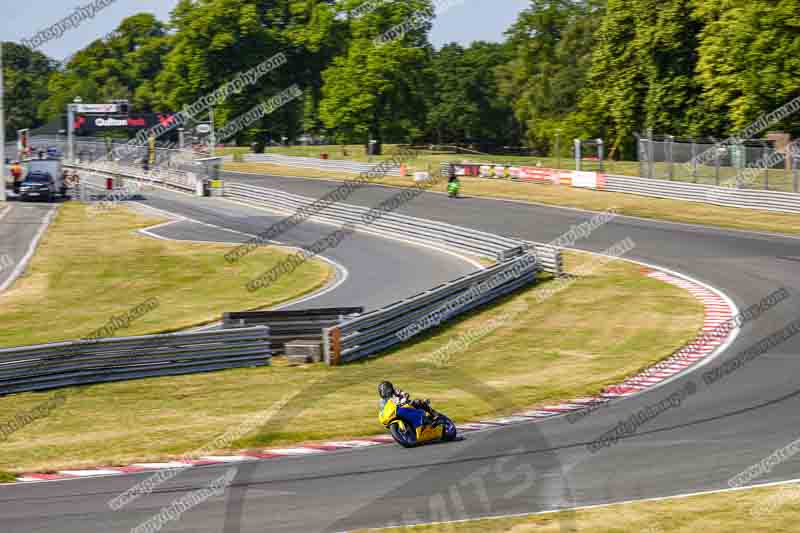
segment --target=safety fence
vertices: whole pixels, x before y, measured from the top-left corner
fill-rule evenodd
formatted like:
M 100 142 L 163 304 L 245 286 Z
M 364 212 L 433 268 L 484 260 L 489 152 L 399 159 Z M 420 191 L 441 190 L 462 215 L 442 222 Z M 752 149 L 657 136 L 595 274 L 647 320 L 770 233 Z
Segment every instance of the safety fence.
M 176 333 L 131 337 L 95 339 L 0 349 L 0 395 L 78 385 L 201 372 L 235 368 L 265 366 L 271 364 L 270 328 L 263 326 L 248 328 L 190 333 Z
M 638 136 L 637 149 L 640 177 L 719 185 L 727 182 L 736 183 L 740 188 L 783 191 L 797 193 L 800 179 L 800 154 L 788 134 L 773 133 L 766 139 L 731 139 L 721 142 L 715 139 L 680 138 L 670 135 L 648 136 Z
M 527 252 L 528 244 L 517 240 L 441 222 L 383 211 L 375 212 L 366 207 L 340 203 L 335 203 L 323 209 L 315 211 L 308 219 L 340 225 L 350 223 L 356 229 L 423 244 L 427 244 L 494 259 L 503 260 Z M 314 199 L 281 191 L 236 183 L 226 182 L 224 192 L 226 197 L 287 212 L 306 212 L 313 211 Z M 563 260 L 560 252 L 556 247 L 538 244 L 533 246 L 534 253 L 545 271 L 558 275 L 563 274 Z
M 374 171 L 375 167 L 380 163 L 366 163 L 344 160 L 334 160 L 282 155 L 278 154 L 248 154 L 244 156 L 244 162 L 261 163 L 266 163 L 278 165 L 321 170 L 336 171 L 358 174 Z M 401 176 L 400 167 L 394 167 L 387 170 L 381 170 L 381 174 L 396 177 Z
M 148 144 L 132 143 L 122 140 L 91 137 L 76 137 L 73 143 L 75 160 L 81 162 L 104 161 L 114 161 L 129 165 L 140 165 L 152 157 L 153 166 L 164 168 L 180 168 L 197 160 L 209 157 L 206 153 L 196 151 L 188 148 L 180 149 L 174 143 L 169 143 L 165 146 L 160 143 L 156 143 L 154 155 L 150 153 L 150 148 Z M 39 151 L 45 152 L 50 148 L 56 148 L 66 159 L 69 155 L 67 136 L 61 135 L 56 137 L 52 136 L 33 136 L 29 138 L 30 155 L 36 157 Z M 16 147 L 12 150 L 16 154 Z
M 195 192 L 202 180 L 196 173 L 180 170 L 160 167 L 147 171 L 135 166 L 127 165 L 116 162 L 98 161 L 90 162 L 76 162 L 72 164 L 65 164 L 66 167 L 81 170 L 89 170 L 95 173 L 112 177 L 118 176 L 152 183 L 187 191 Z
M 535 282 L 541 267 L 533 256 L 526 254 L 521 256 L 444 284 L 381 309 L 366 314 L 324 330 L 324 357 L 327 365 L 337 365 L 371 357 L 400 344 L 431 327 L 461 315 Z
M 235 183 L 227 183 L 224 196 L 287 213 L 308 213 L 308 219 L 336 225 L 348 224 L 356 229 L 414 242 L 496 259 L 498 264 L 378 310 L 341 321 L 341 313 L 331 319 L 334 324 L 322 324 L 323 310 L 315 317 L 308 311 L 298 311 L 304 324 L 292 323 L 292 315 L 284 313 L 282 319 L 287 330 L 281 333 L 281 325 L 271 320 L 276 316 L 269 313 L 227 313 L 223 324 L 231 330 L 257 322 L 270 323 L 268 338 L 285 345 L 302 339 L 307 334 L 314 341 L 318 325 L 327 326 L 322 329 L 322 347 L 325 360 L 331 366 L 371 356 L 407 340 L 423 330 L 453 318 L 535 282 L 539 272 L 546 271 L 558 276 L 564 272 L 561 251 L 555 246 L 531 244 L 505 237 L 440 222 L 396 214 L 390 210 L 375 210 L 360 206 L 338 203 L 315 206 L 317 200 L 280 191 Z M 140 178 L 123 168 L 119 173 L 126 177 Z M 309 326 L 311 322 L 319 319 L 317 325 Z M 270 333 L 276 327 L 275 337 Z
M 101 202 L 108 201 L 118 196 L 122 197 L 124 193 L 124 189 L 117 187 L 110 189 L 105 188 L 95 184 L 83 182 L 74 185 L 69 189 L 71 198 L 76 199 L 82 202 L 87 203 Z M 132 196 L 131 199 L 136 199 L 136 196 Z
M 457 163 L 452 166 L 458 175 L 489 177 L 504 177 L 514 181 L 552 184 L 597 190 L 705 203 L 729 207 L 756 209 L 792 213 L 800 213 L 800 194 L 771 190 L 760 190 L 728 187 L 648 178 L 614 175 L 592 172 L 569 171 L 535 167 L 503 167 L 499 165 L 469 164 Z M 450 163 L 442 163 L 442 173 L 450 172 Z M 499 169 L 505 169 L 505 175 L 498 175 Z
M 596 183 L 604 178 L 605 174 L 597 171 L 586 171 L 562 170 L 539 167 L 503 164 L 475 163 L 445 163 L 441 164 L 441 175 L 448 175 L 452 171 L 458 176 L 469 176 L 486 178 L 507 179 L 520 182 L 551 183 L 557 185 L 568 185 L 579 187 L 597 188 Z
M 544 271 L 559 276 L 563 274 L 563 258 L 560 250 L 556 247 L 544 244 L 531 244 L 521 241 L 433 220 L 417 218 L 386 211 L 375 211 L 365 207 L 342 203 L 334 203 L 323 209 L 314 209 L 315 199 L 272 189 L 232 182 L 227 182 L 224 187 L 224 195 L 230 198 L 290 213 L 313 212 L 309 219 L 340 225 L 348 222 L 358 229 L 395 238 L 399 236 L 406 240 L 423 244 L 428 244 L 500 260 L 505 260 L 530 250 L 535 254 Z M 171 179 L 168 174 L 146 173 L 136 168 L 113 163 L 101 164 L 84 164 L 70 166 L 79 169 L 92 170 L 96 173 L 164 184 L 189 190 L 190 186 L 180 178 Z
M 707 203 L 723 206 L 755 209 L 794 213 L 800 213 L 800 194 L 768 190 L 762 190 L 740 189 L 645 178 L 607 175 L 603 186 L 600 190 L 629 193 L 660 198 L 668 198 Z
M 331 308 L 290 311 L 265 311 L 231 312 L 223 314 L 223 328 L 239 328 L 260 325 L 269 326 L 272 349 L 275 355 L 284 355 L 286 343 L 297 341 L 308 341 L 322 343 L 323 329 L 340 323 L 351 317 L 364 313 L 364 307 L 350 307 L 348 308 Z

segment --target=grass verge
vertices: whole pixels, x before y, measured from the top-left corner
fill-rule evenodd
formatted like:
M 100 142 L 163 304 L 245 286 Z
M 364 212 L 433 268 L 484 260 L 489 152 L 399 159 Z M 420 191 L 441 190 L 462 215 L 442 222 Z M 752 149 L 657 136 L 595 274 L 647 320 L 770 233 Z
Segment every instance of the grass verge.
M 469 196 L 509 199 L 600 211 L 616 207 L 621 214 L 646 218 L 713 226 L 732 229 L 762 231 L 789 234 L 800 234 L 800 217 L 792 214 L 724 207 L 714 205 L 609 192 L 595 191 L 545 184 L 523 183 L 501 180 L 463 177 L 462 181 L 462 194 Z M 352 175 L 258 163 L 225 163 L 225 170 L 251 173 L 340 180 L 352 178 Z M 411 178 L 385 177 L 375 183 L 394 186 L 409 187 L 413 185 Z M 433 191 L 446 192 L 446 182 L 432 188 Z
M 650 533 L 685 533 L 701 531 L 705 533 L 749 533 L 755 531 L 769 531 L 773 533 L 788 533 L 797 531 L 797 524 L 800 519 L 800 486 L 792 484 L 775 487 L 766 487 L 733 492 L 694 496 L 685 498 L 614 505 L 599 508 L 576 511 L 568 520 L 575 525 L 574 532 L 609 533 L 635 532 Z M 401 531 L 422 533 L 447 531 L 463 533 L 529 533 L 556 533 L 562 530 L 561 513 L 543 515 L 503 519 L 477 520 L 453 524 L 382 530 L 388 533 Z
M 391 379 L 414 395 L 431 398 L 434 405 L 457 420 L 468 420 L 591 393 L 665 357 L 696 335 L 702 322 L 702 305 L 684 291 L 641 275 L 638 266 L 616 261 L 581 279 L 539 303 L 551 286 L 546 282 L 441 327 L 416 342 L 384 356 L 355 364 L 330 368 L 320 365 L 289 367 L 277 362 L 271 367 L 115 383 L 82 388 L 45 419 L 34 422 L 0 444 L 0 468 L 10 472 L 45 471 L 68 467 L 120 464 L 173 457 L 199 449 L 221 435 L 259 417 L 264 425 L 232 442 L 227 450 L 380 433 L 375 387 L 382 379 Z M 27 411 L 55 393 L 17 395 L 0 399 L 0 413 Z M 568 254 L 568 269 L 595 259 L 587 255 Z M 477 331 L 483 333 L 461 348 L 447 345 Z M 493 398 L 487 398 L 485 386 L 494 390 Z
M 233 266 L 222 257 L 232 246 L 219 244 L 185 243 L 159 240 L 133 232 L 165 220 L 120 209 L 93 218 L 81 204 L 66 203 L 62 205 L 56 218 L 42 240 L 26 273 L 6 292 L 0 296 L 0 346 L 15 346 L 81 338 L 104 326 L 112 316 L 122 314 L 150 298 L 158 298 L 158 307 L 131 323 L 128 328 L 116 332 L 116 336 L 172 331 L 219 320 L 223 312 L 270 306 L 298 297 L 324 286 L 333 274 L 328 264 L 317 260 L 305 263 L 291 276 L 283 276 L 272 286 L 252 293 L 245 290 L 245 283 L 272 267 L 289 254 L 278 248 L 260 249 Z

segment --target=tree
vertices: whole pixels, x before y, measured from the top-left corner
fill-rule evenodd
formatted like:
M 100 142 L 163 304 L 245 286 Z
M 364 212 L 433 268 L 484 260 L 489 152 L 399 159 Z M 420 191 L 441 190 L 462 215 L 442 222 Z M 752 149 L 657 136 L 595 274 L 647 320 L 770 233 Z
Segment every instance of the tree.
M 722 3 L 698 0 L 694 14 L 697 20 L 704 25 L 699 44 L 699 62 L 697 66 L 697 78 L 704 89 L 705 119 L 700 125 L 701 131 L 721 134 L 733 134 L 744 128 L 761 115 L 775 110 L 800 95 L 800 22 L 797 17 L 800 12 L 800 0 L 734 0 Z M 800 116 L 794 115 L 782 121 L 784 128 L 800 136 Z
M 603 7 L 597 0 L 532 0 L 530 7 L 521 13 L 517 21 L 507 32 L 512 59 L 497 69 L 499 94 L 511 100 L 517 119 L 525 126 L 527 140 L 533 147 L 546 150 L 554 137 L 556 129 L 568 130 L 567 135 L 578 135 L 580 128 L 572 115 L 578 113 L 579 96 L 586 83 L 597 28 L 603 19 Z
M 510 60 L 510 46 L 483 42 L 476 42 L 466 49 L 455 43 L 449 44 L 433 54 L 427 78 L 431 83 L 428 106 L 427 123 L 430 137 L 440 144 L 449 141 L 457 142 L 476 141 L 492 145 L 516 144 L 518 134 L 511 104 L 508 99 L 500 96 L 497 91 L 496 68 Z
M 332 65 L 324 71 L 320 115 L 325 126 L 336 130 L 339 141 L 364 142 L 373 139 L 381 143 L 387 138 L 409 142 L 421 136 L 423 127 L 425 82 L 424 75 L 431 51 L 427 38 L 433 13 L 429 0 L 411 0 L 406 2 L 385 3 L 368 13 L 347 21 L 350 37 L 347 51 L 334 59 Z
M 610 156 L 618 152 L 630 157 L 635 153 L 635 133 L 650 128 L 670 133 L 689 130 L 693 110 L 698 108 L 701 90 L 695 80 L 694 72 L 697 62 L 697 42 L 702 25 L 691 17 L 691 0 L 609 0 L 605 16 L 596 37 L 597 42 L 588 79 L 588 87 L 581 100 L 581 109 L 588 121 L 587 126 L 611 142 Z
M 211 93 L 239 73 L 253 68 L 279 52 L 283 52 L 288 57 L 288 64 L 274 70 L 237 94 L 231 95 L 224 103 L 215 106 L 215 115 L 221 122 L 233 119 L 294 84 L 299 85 L 312 102 L 305 102 L 301 99 L 287 104 L 261 120 L 247 131 L 237 134 L 237 141 L 241 143 L 255 135 L 295 138 L 304 126 L 314 130 L 318 125 L 316 111 L 321 89 L 321 72 L 341 47 L 332 36 L 337 27 L 333 2 L 317 0 L 204 0 L 197 2 L 182 0 L 173 12 L 172 25 L 176 31 L 173 47 L 155 84 L 155 93 L 160 95 L 163 103 L 177 109 Z
M 55 69 L 55 63 L 39 52 L 11 42 L 4 42 L 2 47 L 3 59 L 4 89 L 6 126 L 9 136 L 15 136 L 18 129 L 33 128 L 42 124 L 37 115 L 37 110 L 39 102 L 47 98 L 49 78 Z
M 79 95 L 85 102 L 104 102 L 113 99 L 131 99 L 135 109 L 142 112 L 153 111 L 157 101 L 152 92 L 153 81 L 162 68 L 162 59 L 170 48 L 170 38 L 167 34 L 165 25 L 150 14 L 139 14 L 124 19 L 114 32 L 101 39 L 97 39 L 73 55 L 63 69 L 54 74 L 49 85 L 49 96 L 40 107 L 39 114 L 41 118 L 52 119 L 63 115 L 66 105 Z

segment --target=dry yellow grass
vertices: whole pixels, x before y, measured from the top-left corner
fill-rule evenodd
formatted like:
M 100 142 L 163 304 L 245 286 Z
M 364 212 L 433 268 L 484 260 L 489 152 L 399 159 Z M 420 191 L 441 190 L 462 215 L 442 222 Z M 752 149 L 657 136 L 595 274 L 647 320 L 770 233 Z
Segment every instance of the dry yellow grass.
M 232 266 L 222 256 L 232 248 L 228 245 L 174 242 L 154 239 L 134 232 L 165 220 L 120 209 L 93 218 L 82 205 L 68 203 L 61 206 L 54 222 L 43 238 L 35 255 L 25 274 L 6 292 L 0 295 L 0 318 L 4 326 L 0 332 L 0 346 L 13 346 L 82 338 L 105 325 L 112 315 L 119 315 L 150 298 L 157 298 L 160 305 L 115 335 L 122 335 L 172 331 L 218 320 L 223 312 L 270 306 L 295 298 L 324 286 L 333 274 L 331 268 L 322 261 L 307 262 L 290 276 L 284 276 L 271 286 L 253 293 L 245 290 L 245 283 L 275 265 L 289 254 L 278 248 L 260 249 Z
M 482 533 L 558 533 L 568 525 L 568 530 L 578 533 L 625 533 L 629 532 L 654 533 L 748 533 L 760 531 L 775 533 L 792 533 L 797 531 L 800 520 L 800 488 L 795 484 L 658 501 L 622 504 L 567 513 L 557 513 L 535 516 L 504 519 L 478 520 L 459 523 L 383 530 L 389 533 L 403 531 L 426 532 Z
M 617 261 L 585 277 L 540 303 L 537 296 L 548 287 L 546 282 L 439 328 L 415 342 L 382 357 L 355 364 L 330 368 L 318 364 L 292 368 L 279 363 L 267 368 L 233 370 L 206 374 L 144 380 L 94 386 L 69 395 L 63 406 L 0 443 L 0 470 L 18 472 L 104 464 L 120 464 L 173 457 L 198 449 L 243 422 L 288 401 L 264 426 L 231 443 L 228 449 L 287 444 L 313 440 L 375 434 L 383 431 L 376 418 L 375 385 L 388 377 L 414 394 L 431 398 L 435 406 L 460 421 L 507 413 L 522 408 L 592 393 L 664 357 L 695 336 L 702 321 L 702 306 L 684 291 L 641 275 L 637 266 Z M 18 395 L 0 399 L 0 413 L 26 412 L 54 393 Z M 446 350 L 447 344 L 494 321 L 497 327 L 462 349 Z M 475 383 L 495 388 L 491 399 L 475 392 Z M 346 405 L 347 409 L 330 409 L 330 405 Z M 570 269 L 578 256 L 569 255 Z
M 800 234 L 800 217 L 795 215 L 755 210 L 722 207 L 706 204 L 645 197 L 627 194 L 604 192 L 550 185 L 464 177 L 462 181 L 462 194 L 470 196 L 500 198 L 602 211 L 615 206 L 620 214 L 678 222 L 716 226 L 724 228 L 794 234 Z M 226 163 L 225 169 L 240 172 L 343 180 L 353 176 L 348 174 L 302 169 L 258 163 Z M 375 183 L 396 186 L 409 186 L 413 184 L 411 178 L 385 177 Z M 431 188 L 435 191 L 445 192 L 446 182 Z

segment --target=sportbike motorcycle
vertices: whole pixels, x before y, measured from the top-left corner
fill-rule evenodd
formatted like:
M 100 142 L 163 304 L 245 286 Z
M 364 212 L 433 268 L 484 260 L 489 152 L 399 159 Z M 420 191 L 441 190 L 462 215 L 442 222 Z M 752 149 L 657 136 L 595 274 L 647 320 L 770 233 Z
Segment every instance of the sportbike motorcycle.
M 396 442 L 402 446 L 408 448 L 427 443 L 452 441 L 456 439 L 457 431 L 455 424 L 446 416 L 440 413 L 435 419 L 429 419 L 424 410 L 415 408 L 410 401 L 399 405 L 390 400 L 385 402 L 379 415 L 379 420 L 391 433 Z
M 457 198 L 459 195 L 460 187 L 460 183 L 457 179 L 448 183 L 448 196 L 451 198 Z

